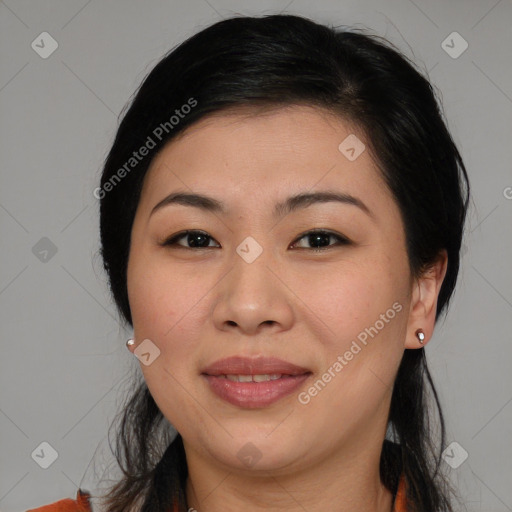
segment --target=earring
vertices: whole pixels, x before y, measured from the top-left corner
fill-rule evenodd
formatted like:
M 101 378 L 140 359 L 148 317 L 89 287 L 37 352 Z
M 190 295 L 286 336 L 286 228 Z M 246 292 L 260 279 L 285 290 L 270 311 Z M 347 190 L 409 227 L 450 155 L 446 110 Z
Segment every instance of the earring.
M 131 338 L 126 341 L 126 347 L 129 348 L 135 344 L 135 343 L 134 339 Z
M 425 335 L 422 329 L 418 329 L 415 334 L 418 339 L 419 343 L 422 344 L 424 343 Z

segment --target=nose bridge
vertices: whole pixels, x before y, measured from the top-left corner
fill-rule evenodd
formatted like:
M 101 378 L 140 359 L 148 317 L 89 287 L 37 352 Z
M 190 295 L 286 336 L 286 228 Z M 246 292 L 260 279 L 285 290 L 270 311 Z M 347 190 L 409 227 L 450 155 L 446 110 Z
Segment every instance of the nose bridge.
M 233 268 L 230 285 L 231 292 L 229 296 L 238 297 L 239 300 L 257 303 L 261 306 L 271 301 L 272 296 L 276 294 L 276 290 L 272 293 L 272 289 L 277 284 L 270 282 L 272 275 L 268 268 L 273 266 L 273 252 L 268 245 L 268 237 L 264 239 L 259 235 L 260 243 L 252 236 L 248 236 L 237 246 L 232 259 Z
M 292 317 L 292 311 L 288 296 L 284 287 L 274 275 L 276 264 L 273 251 L 265 245 L 264 237 L 267 242 L 270 237 L 257 236 L 261 241 L 256 240 L 256 236 L 248 236 L 237 246 L 231 260 L 231 270 L 224 280 L 213 311 L 214 320 L 218 328 L 223 328 L 227 325 L 237 324 L 241 330 L 253 332 L 262 324 L 275 323 L 279 324 L 283 327 L 288 326 Z

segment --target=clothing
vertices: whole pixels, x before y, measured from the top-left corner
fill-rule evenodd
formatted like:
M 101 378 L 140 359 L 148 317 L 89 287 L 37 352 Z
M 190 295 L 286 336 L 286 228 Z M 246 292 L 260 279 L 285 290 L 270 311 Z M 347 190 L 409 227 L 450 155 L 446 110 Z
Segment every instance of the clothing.
M 63 499 L 57 502 L 37 508 L 28 510 L 25 512 L 92 512 L 91 506 L 89 500 L 90 494 L 86 491 L 79 489 L 77 492 L 76 500 L 69 499 Z
M 92 511 L 89 501 L 90 494 L 80 489 L 77 492 L 77 496 L 76 500 L 68 499 L 64 499 L 48 505 L 34 509 L 27 510 L 26 512 L 92 512 Z M 407 512 L 407 507 L 405 483 L 403 477 L 400 482 L 395 500 L 393 512 Z

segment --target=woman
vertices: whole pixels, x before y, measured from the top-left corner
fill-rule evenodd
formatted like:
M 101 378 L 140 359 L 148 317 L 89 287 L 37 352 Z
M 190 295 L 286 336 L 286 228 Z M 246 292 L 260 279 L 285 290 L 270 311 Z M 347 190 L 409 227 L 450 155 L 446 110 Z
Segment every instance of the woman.
M 423 353 L 441 314 L 446 310 L 456 282 L 469 189 L 464 163 L 447 129 L 431 86 L 405 57 L 379 37 L 324 26 L 298 16 L 274 15 L 259 18 L 239 17 L 221 21 L 190 38 L 163 58 L 145 79 L 122 120 L 95 195 L 100 201 L 101 252 L 116 306 L 135 334 L 126 344 L 140 362 L 142 376 L 120 417 L 116 454 L 123 476 L 102 499 L 105 511 L 229 510 L 452 511 L 448 488 L 440 473 L 440 455 L 444 442 L 443 418 Z M 79 489 L 76 500 L 66 500 L 35 510 L 89 510 L 89 494 Z M 429 429 L 428 397 L 436 404 L 441 428 L 438 440 Z

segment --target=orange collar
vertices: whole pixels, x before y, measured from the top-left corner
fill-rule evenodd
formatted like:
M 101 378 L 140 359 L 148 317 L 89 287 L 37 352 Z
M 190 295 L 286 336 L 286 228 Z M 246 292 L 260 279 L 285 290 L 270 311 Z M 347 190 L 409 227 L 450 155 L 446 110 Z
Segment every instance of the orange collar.
M 407 512 L 406 486 L 404 477 L 402 476 L 400 480 L 397 492 L 395 499 L 393 512 Z

